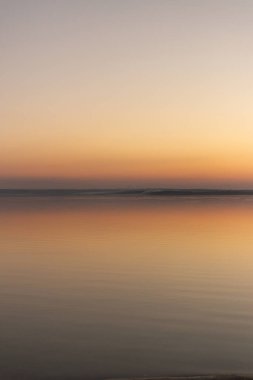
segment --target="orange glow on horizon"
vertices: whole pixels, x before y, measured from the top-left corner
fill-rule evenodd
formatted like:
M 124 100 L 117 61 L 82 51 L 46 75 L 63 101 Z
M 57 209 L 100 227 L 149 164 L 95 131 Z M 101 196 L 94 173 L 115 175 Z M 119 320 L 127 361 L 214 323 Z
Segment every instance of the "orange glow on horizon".
M 144 1 L 129 3 L 127 12 L 120 2 L 107 10 L 95 3 L 77 2 L 74 7 L 70 2 L 64 8 L 50 2 L 41 5 L 29 3 L 23 4 L 17 2 L 12 6 L 7 2 L 2 6 L 7 11 L 0 14 L 0 32 L 5 38 L 3 49 L 2 66 L 5 73 L 2 84 L 3 98 L 0 114 L 1 134 L 0 187 L 25 185 L 34 186 L 50 186 L 50 181 L 62 181 L 62 186 L 82 185 L 86 181 L 98 186 L 105 184 L 111 187 L 118 183 L 126 183 L 135 186 L 151 185 L 156 186 L 197 186 L 208 185 L 253 186 L 253 160 L 252 145 L 253 137 L 252 88 L 253 84 L 252 67 L 253 57 L 252 50 L 253 28 L 249 16 L 253 10 L 252 4 L 248 1 L 236 6 L 225 0 L 222 4 L 197 0 L 185 7 L 184 2 L 163 2 L 157 7 Z M 46 16 L 58 14 L 57 20 Z M 27 15 L 32 15 L 28 23 Z

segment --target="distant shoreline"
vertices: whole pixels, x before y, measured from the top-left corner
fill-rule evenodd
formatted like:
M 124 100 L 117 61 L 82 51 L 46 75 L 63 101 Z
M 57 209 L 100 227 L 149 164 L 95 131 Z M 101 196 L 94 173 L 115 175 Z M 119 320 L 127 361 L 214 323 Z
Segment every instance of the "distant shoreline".
M 159 189 L 147 189 L 143 188 L 141 189 L 0 189 L 0 197 L 71 197 L 100 196 L 128 196 L 151 197 L 191 196 L 253 196 L 253 189 L 171 189 L 167 188 Z

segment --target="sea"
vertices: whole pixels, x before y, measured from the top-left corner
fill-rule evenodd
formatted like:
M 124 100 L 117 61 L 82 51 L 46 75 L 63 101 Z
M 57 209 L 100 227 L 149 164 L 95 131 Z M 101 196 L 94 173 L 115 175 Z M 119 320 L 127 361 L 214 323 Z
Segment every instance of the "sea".
M 249 191 L 157 189 L 91 190 L 7 190 L 0 190 L 0 378 L 5 380 L 42 379 L 97 379 L 183 375 L 222 374 L 253 374 L 253 193 Z

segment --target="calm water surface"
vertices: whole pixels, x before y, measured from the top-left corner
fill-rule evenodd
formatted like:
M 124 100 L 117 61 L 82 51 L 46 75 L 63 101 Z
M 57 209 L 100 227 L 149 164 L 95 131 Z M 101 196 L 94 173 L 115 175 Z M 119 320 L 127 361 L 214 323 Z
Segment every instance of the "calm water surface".
M 82 198 L 12 197 L 0 197 L 0 374 L 1 378 L 73 377 L 96 378 L 133 375 L 138 376 L 151 375 L 219 373 L 253 373 L 253 197 L 175 197 L 159 199 L 131 197 L 86 197 Z

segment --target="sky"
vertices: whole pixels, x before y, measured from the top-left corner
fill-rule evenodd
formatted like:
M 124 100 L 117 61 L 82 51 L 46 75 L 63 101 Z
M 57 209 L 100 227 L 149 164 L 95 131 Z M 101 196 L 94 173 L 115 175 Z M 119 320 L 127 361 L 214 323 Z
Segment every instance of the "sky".
M 46 187 L 81 188 L 108 187 L 224 187 L 253 188 L 253 48 L 253 1 L 248 0 L 16 0 L 0 0 L 0 188 Z

